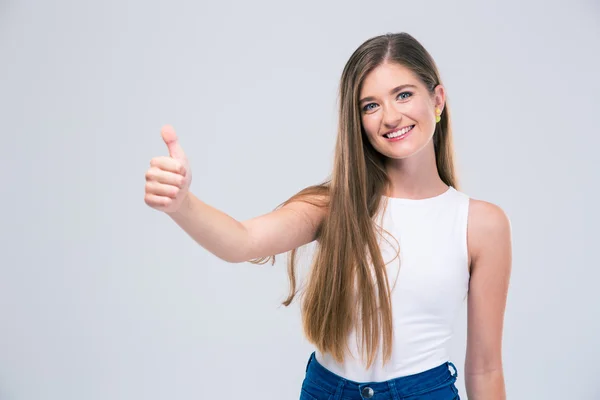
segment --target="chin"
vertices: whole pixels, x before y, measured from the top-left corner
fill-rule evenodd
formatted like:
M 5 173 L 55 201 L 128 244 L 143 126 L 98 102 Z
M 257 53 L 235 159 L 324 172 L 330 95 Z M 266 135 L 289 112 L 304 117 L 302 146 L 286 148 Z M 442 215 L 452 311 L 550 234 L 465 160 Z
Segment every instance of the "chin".
M 403 159 L 408 158 L 419 153 L 430 145 L 433 146 L 432 141 L 432 137 L 425 141 L 423 138 L 415 137 L 405 139 L 408 141 L 402 143 L 398 142 L 395 143 L 391 142 L 378 143 L 377 151 L 387 157 L 393 159 Z
M 394 153 L 381 153 L 385 156 L 390 159 L 399 160 L 405 159 L 409 158 L 415 154 L 414 152 L 409 153 L 403 152 L 404 153 L 398 152 Z
M 390 145 L 390 143 L 385 143 L 377 148 L 378 152 L 385 156 L 389 158 L 398 159 L 402 159 L 410 157 L 415 154 L 419 152 L 419 149 L 412 146 L 408 146 L 397 143 Z

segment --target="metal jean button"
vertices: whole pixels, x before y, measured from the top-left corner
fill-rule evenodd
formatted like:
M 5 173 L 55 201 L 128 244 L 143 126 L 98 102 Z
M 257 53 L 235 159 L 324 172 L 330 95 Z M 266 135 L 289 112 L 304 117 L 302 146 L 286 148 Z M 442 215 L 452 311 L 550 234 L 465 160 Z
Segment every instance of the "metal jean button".
M 362 396 L 365 398 L 372 398 L 374 394 L 374 392 L 372 388 L 368 387 L 364 387 L 362 390 Z

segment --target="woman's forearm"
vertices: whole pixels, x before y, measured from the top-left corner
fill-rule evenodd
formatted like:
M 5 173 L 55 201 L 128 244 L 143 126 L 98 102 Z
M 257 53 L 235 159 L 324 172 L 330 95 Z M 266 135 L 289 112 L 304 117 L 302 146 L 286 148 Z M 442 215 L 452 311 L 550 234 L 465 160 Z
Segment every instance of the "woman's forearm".
M 227 214 L 203 202 L 190 192 L 178 211 L 173 213 L 167 213 L 188 235 L 204 248 L 221 259 L 233 263 L 246 261 L 245 259 L 246 249 L 248 245 L 248 233 L 243 224 Z

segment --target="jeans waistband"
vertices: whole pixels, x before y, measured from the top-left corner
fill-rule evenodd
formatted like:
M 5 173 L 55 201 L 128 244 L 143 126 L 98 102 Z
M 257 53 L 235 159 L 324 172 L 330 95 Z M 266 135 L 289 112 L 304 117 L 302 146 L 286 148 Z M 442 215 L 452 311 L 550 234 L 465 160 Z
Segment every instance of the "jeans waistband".
M 343 378 L 322 366 L 316 359 L 314 351 L 308 361 L 306 368 L 306 377 L 317 385 L 331 393 L 336 393 L 339 389 L 344 393 L 348 392 L 348 394 L 359 392 L 363 392 L 366 388 L 373 392 L 382 394 L 387 392 L 391 392 L 397 396 L 415 395 L 421 393 L 425 393 L 446 386 L 454 384 L 458 376 L 458 372 L 455 366 L 452 362 L 448 361 L 438 366 L 422 372 L 381 382 L 358 382 Z M 453 367 L 454 373 L 450 372 L 449 367 Z

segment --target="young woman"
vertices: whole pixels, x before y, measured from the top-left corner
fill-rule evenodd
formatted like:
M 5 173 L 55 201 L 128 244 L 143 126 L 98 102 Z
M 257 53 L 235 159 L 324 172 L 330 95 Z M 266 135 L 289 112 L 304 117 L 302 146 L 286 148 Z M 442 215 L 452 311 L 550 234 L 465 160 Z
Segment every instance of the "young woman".
M 301 391 L 301 399 L 317 400 L 460 399 L 455 383 L 457 371 L 445 348 L 451 337 L 453 322 L 464 300 L 468 298 L 468 335 L 465 369 L 465 381 L 469 400 L 497 400 L 506 399 L 501 352 L 503 323 L 511 266 L 510 222 L 503 210 L 491 203 L 471 198 L 459 190 L 455 172 L 451 125 L 446 91 L 432 57 L 415 38 L 403 32 L 370 38 L 353 53 L 342 72 L 339 97 L 339 126 L 333 172 L 326 182 L 306 188 L 269 213 L 241 222 L 201 201 L 188 191 L 192 178 L 189 163 L 171 126 L 162 127 L 162 135 L 171 156 L 153 158 L 146 175 L 145 203 L 166 213 L 200 245 L 225 261 L 263 263 L 281 253 L 292 251 L 289 265 L 290 293 L 284 304 L 289 306 L 296 293 L 295 264 L 296 249 L 316 239 L 317 246 L 301 307 L 305 335 L 316 348 L 309 358 Z

